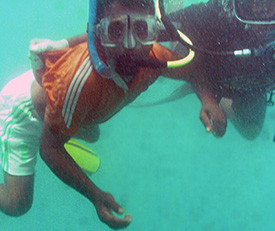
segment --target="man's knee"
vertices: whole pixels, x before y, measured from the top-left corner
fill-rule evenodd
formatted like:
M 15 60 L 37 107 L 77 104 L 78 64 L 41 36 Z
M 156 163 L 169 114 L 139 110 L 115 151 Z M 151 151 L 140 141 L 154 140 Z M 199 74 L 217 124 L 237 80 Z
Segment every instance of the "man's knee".
M 234 116 L 232 119 L 232 121 L 243 137 L 249 140 L 252 140 L 258 137 L 262 130 L 266 112 L 266 99 L 265 95 L 258 95 L 260 96 L 248 97 L 243 97 L 243 99 L 239 99 L 233 102 L 232 107 L 232 108 L 234 112 Z
M 253 140 L 257 138 L 260 134 L 262 130 L 262 125 L 260 124 L 256 124 L 258 125 L 243 127 L 244 126 L 237 128 L 237 129 L 241 135 L 243 137 L 248 140 Z
M 0 185 L 0 207 L 1 211 L 7 215 L 11 216 L 15 216 L 17 217 L 23 215 L 29 211 L 32 206 L 33 200 L 33 185 L 34 177 L 33 175 L 29 176 L 12 176 L 6 173 L 5 174 L 5 183 Z
M 1 209 L 3 213 L 9 216 L 17 217 L 21 216 L 25 214 L 31 209 L 32 205 L 32 200 L 27 199 L 23 197 L 10 197 L 7 201 L 4 206 L 1 206 Z

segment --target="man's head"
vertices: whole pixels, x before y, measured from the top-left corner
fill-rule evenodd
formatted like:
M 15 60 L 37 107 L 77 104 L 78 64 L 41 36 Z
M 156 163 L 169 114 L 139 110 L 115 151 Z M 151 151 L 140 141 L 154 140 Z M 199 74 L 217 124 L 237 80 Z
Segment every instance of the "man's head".
M 233 0 L 234 2 L 235 13 L 238 19 L 246 23 L 257 24 L 274 24 L 275 22 L 275 1 L 273 0 Z
M 155 9 L 153 0 L 99 0 L 97 7 L 97 16 L 96 35 L 101 48 L 107 57 L 109 64 L 114 65 L 114 66 L 118 63 L 125 63 L 120 61 L 125 60 L 126 64 L 120 68 L 126 75 L 130 75 L 136 73 L 133 68 L 133 64 L 130 63 L 133 58 L 137 58 L 148 57 L 150 51 L 153 43 L 156 41 L 158 33 L 158 23 L 155 17 Z M 128 70 L 127 69 L 127 63 L 129 63 Z

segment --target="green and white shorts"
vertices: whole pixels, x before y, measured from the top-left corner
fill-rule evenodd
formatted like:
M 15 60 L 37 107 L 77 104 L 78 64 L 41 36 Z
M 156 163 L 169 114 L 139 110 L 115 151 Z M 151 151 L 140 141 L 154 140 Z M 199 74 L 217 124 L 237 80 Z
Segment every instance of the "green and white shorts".
M 31 98 L 31 85 L 34 80 L 34 76 L 31 70 L 10 81 L 3 89 L 0 94 L 0 139 L 1 137 L 0 157 L 1 165 L 4 171 L 12 175 L 22 176 L 34 174 L 34 171 L 37 160 L 37 156 L 42 128 L 42 122 L 35 110 Z

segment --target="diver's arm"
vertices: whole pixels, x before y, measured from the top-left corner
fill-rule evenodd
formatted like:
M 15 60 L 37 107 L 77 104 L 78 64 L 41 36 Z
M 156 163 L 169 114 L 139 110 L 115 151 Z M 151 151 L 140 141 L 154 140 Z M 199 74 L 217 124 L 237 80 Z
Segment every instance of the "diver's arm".
M 212 132 L 214 136 L 218 137 L 222 137 L 225 133 L 227 125 L 227 118 L 225 113 L 223 109 L 219 104 L 218 100 L 213 91 L 208 79 L 204 78 L 199 78 L 199 79 L 194 77 L 191 81 L 194 90 L 200 100 L 202 105 L 200 113 L 200 119 L 205 127 L 207 133 Z
M 217 98 L 216 98 L 210 83 L 207 77 L 203 74 L 198 71 L 194 71 L 194 66 L 188 64 L 188 65 L 184 66 L 180 68 L 173 68 L 165 69 L 162 73 L 163 76 L 174 79 L 179 79 L 188 81 L 192 86 L 194 91 L 197 95 L 201 102 L 202 106 L 200 113 L 200 119 L 205 127 L 207 133 L 212 132 L 214 136 L 218 137 L 222 137 L 226 131 L 227 121 L 226 115 L 223 109 L 219 104 Z M 184 97 L 186 94 L 186 89 L 182 88 L 184 91 L 181 93 Z
M 119 214 L 123 214 L 124 210 L 116 202 L 111 194 L 106 193 L 101 190 L 92 182 L 75 162 L 67 152 L 64 147 L 64 143 L 69 139 L 69 137 L 53 131 L 45 121 L 41 137 L 40 146 L 40 154 L 43 160 L 57 177 L 65 183 L 83 195 L 91 201 L 94 205 L 97 211 L 99 217 L 101 221 L 105 223 L 112 228 L 116 229 L 121 228 L 125 228 L 130 224 L 131 220 L 131 216 L 127 215 L 122 219 L 118 218 L 113 215 L 113 211 Z

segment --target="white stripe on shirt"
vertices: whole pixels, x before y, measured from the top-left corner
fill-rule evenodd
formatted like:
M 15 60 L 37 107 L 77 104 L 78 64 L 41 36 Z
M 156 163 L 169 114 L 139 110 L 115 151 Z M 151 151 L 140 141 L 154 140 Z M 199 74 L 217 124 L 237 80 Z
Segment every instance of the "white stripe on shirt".
M 68 129 L 70 127 L 74 111 L 79 97 L 82 89 L 87 79 L 91 73 L 92 71 L 92 67 L 91 62 L 89 56 L 84 60 L 84 62 L 83 63 L 73 78 L 67 92 L 63 106 L 62 111 L 62 115 L 64 119 L 65 123 Z

